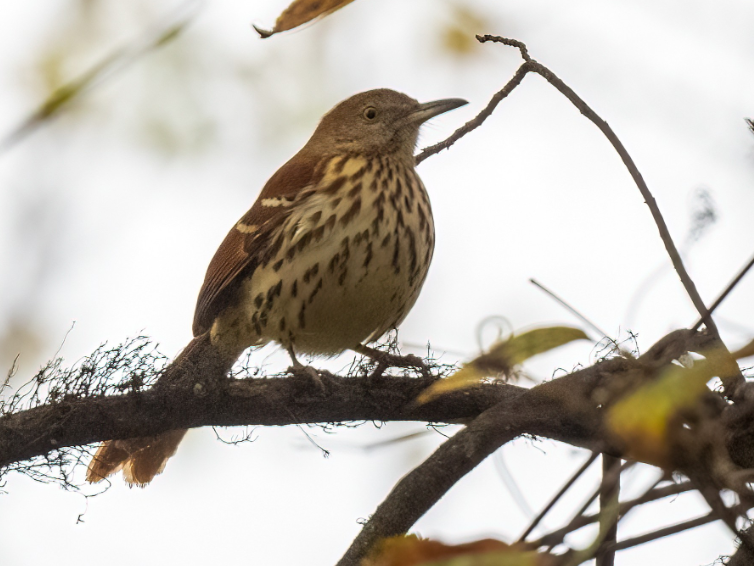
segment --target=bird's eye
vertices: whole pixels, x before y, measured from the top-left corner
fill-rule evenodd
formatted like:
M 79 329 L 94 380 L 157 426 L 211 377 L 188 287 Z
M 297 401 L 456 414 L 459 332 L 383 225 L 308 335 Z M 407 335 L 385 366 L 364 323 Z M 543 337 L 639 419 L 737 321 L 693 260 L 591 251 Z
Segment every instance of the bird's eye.
M 372 107 L 368 107 L 363 111 L 363 116 L 368 120 L 373 120 L 377 117 L 377 112 L 376 108 Z

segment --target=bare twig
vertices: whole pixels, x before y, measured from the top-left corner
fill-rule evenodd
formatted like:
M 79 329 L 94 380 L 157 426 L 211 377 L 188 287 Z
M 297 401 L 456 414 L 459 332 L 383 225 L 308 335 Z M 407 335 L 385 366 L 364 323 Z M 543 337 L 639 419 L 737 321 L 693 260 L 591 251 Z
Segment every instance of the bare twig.
M 615 536 L 618 522 L 637 505 L 642 498 L 650 496 L 661 479 L 647 489 L 641 497 L 629 503 L 619 504 L 617 498 L 611 496 L 620 480 L 619 467 L 619 462 L 616 458 L 614 461 L 603 462 L 603 479 L 600 491 L 600 512 L 595 516 L 600 525 L 598 535 L 588 548 L 574 552 L 571 564 L 580 564 L 589 559 L 595 558 L 597 564 L 603 564 L 614 561 L 615 550 L 611 547 L 615 542 Z M 603 499 L 603 493 L 607 493 L 607 497 Z
M 528 281 L 547 294 L 591 328 L 603 337 L 608 337 L 608 334 L 597 326 L 590 320 L 552 291 L 531 277 Z
M 595 555 L 596 566 L 614 566 L 615 560 L 615 551 L 609 547 L 617 541 L 618 528 L 617 513 L 616 511 L 614 519 L 608 511 L 616 508 L 618 504 L 620 491 L 620 473 L 617 474 L 614 480 L 610 481 L 611 477 L 616 474 L 616 470 L 620 470 L 621 460 L 603 453 L 602 458 L 603 477 L 599 492 L 601 524 L 600 531 L 604 533 L 604 538 Z
M 583 504 L 566 527 L 562 530 L 565 534 L 576 529 L 575 525 L 579 525 L 587 510 L 596 499 L 606 490 L 612 489 L 619 483 L 621 473 L 625 470 L 634 465 L 634 462 L 626 462 L 621 465 L 616 466 L 612 465 L 606 470 L 603 466 L 603 477 L 600 485 Z M 616 524 L 620 515 L 620 508 L 615 499 L 614 504 L 609 506 L 606 504 L 602 506 L 600 513 L 595 515 L 597 521 L 600 521 L 600 532 L 602 537 L 609 536 L 611 525 L 606 525 L 604 521 L 610 521 Z M 548 551 L 558 544 L 562 543 L 562 539 L 548 544 Z M 614 513 L 609 511 L 614 509 Z
M 373 544 L 379 539 L 404 533 L 461 478 L 493 451 L 525 431 L 530 434 L 552 419 L 559 421 L 559 429 L 572 430 L 571 443 L 620 457 L 620 450 L 603 443 L 609 442 L 609 435 L 600 434 L 604 413 L 591 398 L 591 394 L 613 372 L 612 368 L 623 367 L 628 374 L 630 368 L 660 368 L 674 360 L 683 352 L 710 339 L 704 334 L 681 329 L 662 339 L 637 360 L 618 357 L 523 391 L 518 398 L 505 400 L 481 414 L 467 427 L 438 448 L 436 452 L 401 480 L 377 509 L 337 566 L 355 566 Z M 584 521 L 582 515 L 599 494 L 598 489 L 568 526 L 573 530 Z M 627 461 L 608 481 L 615 481 L 622 470 L 633 464 Z M 546 544 L 555 546 L 562 541 L 550 538 Z M 583 434 L 591 435 L 591 441 L 584 439 L 574 443 Z M 743 436 L 731 435 L 742 440 Z M 632 373 L 634 380 L 638 374 Z
M 670 526 L 662 528 L 652 532 L 614 543 L 611 550 L 618 551 L 637 546 L 694 528 L 716 521 L 721 519 L 715 511 L 712 511 L 706 515 Z M 729 511 L 735 513 L 745 513 L 747 509 L 747 505 L 737 505 Z M 745 565 L 742 562 L 740 566 Z
M 636 463 L 627 461 L 616 467 L 610 467 L 608 471 L 603 470 L 603 477 L 600 486 L 588 497 L 574 516 L 570 523 L 575 523 L 579 522 L 580 517 L 584 515 L 593 502 L 598 498 L 603 491 L 605 485 L 615 485 L 619 480 L 621 473 Z
M 673 484 L 659 488 L 657 487 L 637 498 L 624 502 L 619 505 L 619 517 L 621 518 L 631 509 L 637 506 L 694 489 L 691 483 L 687 481 L 679 484 Z M 584 527 L 599 520 L 600 514 L 597 513 L 588 515 L 582 515 L 568 525 L 549 533 L 537 540 L 530 543 L 532 546 L 539 547 L 545 546 L 552 547 L 562 543 L 565 538 L 568 534 Z
M 752 540 L 752 533 L 748 531 L 744 532 L 738 529 L 736 522 L 742 512 L 743 514 L 748 507 L 739 505 L 732 508 L 728 508 L 723 501 L 719 491 L 716 487 L 702 480 L 695 478 L 691 479 L 700 494 L 702 495 L 716 517 L 722 521 L 750 552 L 754 552 L 754 540 Z
M 702 317 L 706 315 L 707 309 L 686 269 L 670 234 L 666 223 L 652 194 L 632 158 L 610 126 L 598 115 L 567 85 L 545 66 L 533 60 L 527 60 L 522 67 L 528 65 L 527 70 L 538 74 L 544 78 L 575 105 L 585 117 L 594 123 L 611 143 L 625 165 L 649 208 L 664 244 L 674 266 L 689 296 Z M 481 42 L 493 41 L 510 45 L 510 40 L 494 36 L 487 35 L 476 37 Z
M 659 529 L 650 533 L 621 541 L 612 545 L 611 550 L 618 551 L 636 546 L 671 535 L 679 533 L 720 519 L 714 512 L 710 512 L 709 514 L 671 526 Z
M 524 542 L 526 538 L 532 533 L 546 515 L 562 497 L 586 471 L 600 454 L 593 452 L 588 459 L 573 475 L 563 486 L 559 492 L 554 496 L 531 523 L 519 538 L 517 542 Z
M 486 107 L 474 118 L 465 124 L 445 140 L 422 150 L 415 158 L 417 165 L 429 157 L 443 150 L 448 148 L 461 138 L 481 125 L 492 113 L 499 103 L 511 93 L 520 83 L 529 71 L 524 63 L 516 72 L 507 84 L 497 93 L 492 98 Z
M 448 148 L 461 138 L 478 127 L 489 117 L 500 102 L 505 98 L 518 86 L 525 76 L 531 70 L 525 63 L 516 72 L 506 85 L 497 93 L 492 98 L 486 107 L 474 118 L 458 129 L 450 136 L 446 139 L 432 146 L 423 149 L 416 157 L 416 163 L 417 165 L 429 157 L 443 150 Z M 505 38 L 498 38 L 500 42 L 510 46 L 518 48 L 522 57 L 527 63 L 531 61 L 527 48 L 525 44 L 517 40 Z M 481 43 L 480 35 L 476 37 Z
M 731 281 L 726 288 L 708 309 L 708 318 L 725 299 L 729 294 L 738 284 L 747 273 L 754 265 L 754 256 L 751 259 Z M 707 321 L 703 315 L 692 328 L 692 330 L 697 330 Z

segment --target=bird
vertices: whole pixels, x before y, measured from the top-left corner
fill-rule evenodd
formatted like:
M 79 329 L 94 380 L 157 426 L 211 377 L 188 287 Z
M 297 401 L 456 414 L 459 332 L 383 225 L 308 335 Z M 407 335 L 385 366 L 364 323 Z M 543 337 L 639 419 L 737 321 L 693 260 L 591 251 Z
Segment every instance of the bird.
M 290 354 L 294 369 L 304 368 L 297 355 L 334 356 L 350 349 L 375 358 L 381 354 L 367 345 L 402 323 L 416 301 L 427 275 L 435 244 L 435 228 L 428 194 L 416 171 L 414 154 L 421 125 L 431 118 L 467 104 L 467 100 L 452 98 L 423 103 L 391 89 L 376 89 L 354 95 L 338 104 L 324 116 L 304 147 L 272 175 L 247 213 L 232 227 L 211 260 L 197 300 L 192 330 L 195 337 L 207 336 L 227 372 L 247 348 L 275 342 Z M 100 446 L 88 469 L 87 480 L 94 483 L 122 469 L 127 484 L 144 486 L 160 473 L 187 431 L 175 430 L 151 437 L 107 441 Z

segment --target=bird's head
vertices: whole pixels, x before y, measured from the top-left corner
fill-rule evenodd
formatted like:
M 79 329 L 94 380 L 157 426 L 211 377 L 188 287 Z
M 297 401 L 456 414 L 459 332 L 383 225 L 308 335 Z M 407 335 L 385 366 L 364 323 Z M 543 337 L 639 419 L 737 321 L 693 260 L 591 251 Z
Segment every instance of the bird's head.
M 422 124 L 433 117 L 468 103 L 462 99 L 445 99 L 424 103 L 420 103 L 407 95 L 388 89 L 376 89 L 355 95 L 338 104 L 324 116 L 308 144 L 313 149 L 320 151 L 350 152 L 370 155 L 377 154 L 396 154 L 402 158 L 412 159 L 417 142 L 419 130 Z

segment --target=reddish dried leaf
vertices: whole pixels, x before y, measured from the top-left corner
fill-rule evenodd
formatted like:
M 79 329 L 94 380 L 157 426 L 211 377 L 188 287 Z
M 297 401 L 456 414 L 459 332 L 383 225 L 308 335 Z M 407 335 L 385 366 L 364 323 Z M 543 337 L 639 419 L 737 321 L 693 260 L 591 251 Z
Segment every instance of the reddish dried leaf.
M 361 566 L 418 566 L 422 565 L 453 566 L 548 566 L 552 563 L 549 555 L 539 554 L 516 545 L 511 546 L 495 539 L 485 539 L 461 545 L 446 545 L 437 541 L 422 539 L 414 535 L 408 535 L 384 539 L 377 544 L 371 554 L 361 562 Z
M 266 38 L 276 33 L 289 30 L 299 26 L 316 18 L 323 17 L 333 12 L 354 1 L 355 0 L 295 0 L 278 18 L 274 27 L 272 30 L 267 31 L 254 26 L 256 30 L 262 38 Z

